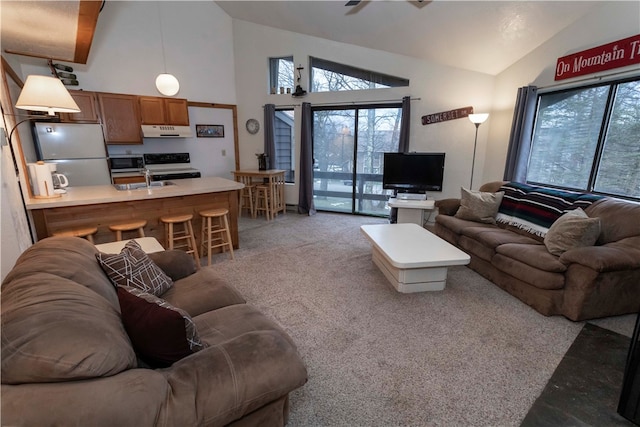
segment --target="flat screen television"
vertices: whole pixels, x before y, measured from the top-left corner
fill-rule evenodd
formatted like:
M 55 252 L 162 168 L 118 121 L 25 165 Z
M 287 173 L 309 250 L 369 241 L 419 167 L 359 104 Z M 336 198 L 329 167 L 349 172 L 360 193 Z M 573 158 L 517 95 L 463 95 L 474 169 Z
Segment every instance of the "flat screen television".
M 398 193 L 417 193 L 421 194 L 427 191 L 442 191 L 445 157 L 445 153 L 422 153 L 414 152 L 412 153 L 384 153 L 383 178 L 383 189 L 395 190 Z

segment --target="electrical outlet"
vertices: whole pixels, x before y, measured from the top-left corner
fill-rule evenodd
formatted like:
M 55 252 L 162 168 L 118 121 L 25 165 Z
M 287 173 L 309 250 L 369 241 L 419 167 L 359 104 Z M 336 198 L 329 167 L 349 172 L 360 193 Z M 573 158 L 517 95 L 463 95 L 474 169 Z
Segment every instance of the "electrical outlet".
M 224 149 L 222 149 L 222 156 L 226 156 L 226 150 Z

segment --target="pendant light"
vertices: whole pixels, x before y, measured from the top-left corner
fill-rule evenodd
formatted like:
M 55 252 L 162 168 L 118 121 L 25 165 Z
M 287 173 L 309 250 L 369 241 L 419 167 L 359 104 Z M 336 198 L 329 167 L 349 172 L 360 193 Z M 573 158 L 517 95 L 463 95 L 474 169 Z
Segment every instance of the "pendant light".
M 178 93 L 179 89 L 179 83 L 176 77 L 166 72 L 166 62 L 165 51 L 162 27 L 162 20 L 160 8 L 160 1 L 157 2 L 158 7 L 158 11 L 160 30 L 160 37 L 162 48 L 163 61 L 164 69 L 164 73 L 159 74 L 156 79 L 155 82 L 158 91 L 162 94 L 166 96 L 172 96 Z

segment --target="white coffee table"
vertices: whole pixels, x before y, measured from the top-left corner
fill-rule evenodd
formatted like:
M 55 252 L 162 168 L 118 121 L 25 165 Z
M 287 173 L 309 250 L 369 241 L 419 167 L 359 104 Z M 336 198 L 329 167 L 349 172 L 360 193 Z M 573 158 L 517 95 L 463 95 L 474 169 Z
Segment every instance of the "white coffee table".
M 470 256 L 422 227 L 411 223 L 404 224 L 386 224 L 362 225 L 360 229 L 372 244 L 372 259 L 396 290 L 403 293 L 444 290 L 446 284 L 447 270 L 448 266 L 465 265 L 470 262 Z

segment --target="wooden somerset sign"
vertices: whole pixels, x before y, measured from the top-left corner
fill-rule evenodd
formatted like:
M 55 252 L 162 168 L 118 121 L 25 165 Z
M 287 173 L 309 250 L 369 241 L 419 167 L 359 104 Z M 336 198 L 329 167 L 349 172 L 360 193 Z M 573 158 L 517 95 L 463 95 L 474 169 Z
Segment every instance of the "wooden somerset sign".
M 627 66 L 640 63 L 640 34 L 634 36 L 596 47 L 559 58 L 556 65 L 555 78 L 556 81 L 598 72 Z
M 473 107 L 469 106 L 470 107 L 466 107 L 448 111 L 426 115 L 422 116 L 422 124 L 425 125 L 447 121 L 461 118 L 468 117 L 469 114 L 473 114 Z

